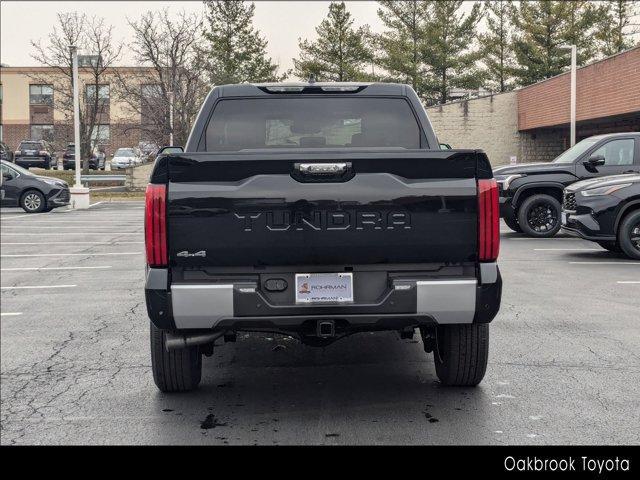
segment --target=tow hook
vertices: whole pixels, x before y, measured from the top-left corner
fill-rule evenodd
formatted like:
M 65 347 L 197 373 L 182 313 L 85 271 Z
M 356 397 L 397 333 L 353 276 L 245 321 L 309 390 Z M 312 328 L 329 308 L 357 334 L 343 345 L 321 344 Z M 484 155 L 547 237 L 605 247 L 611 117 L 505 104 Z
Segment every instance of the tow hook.
M 325 321 L 319 321 L 317 325 L 317 333 L 318 337 L 325 338 L 335 337 L 335 325 L 334 321 L 330 320 Z

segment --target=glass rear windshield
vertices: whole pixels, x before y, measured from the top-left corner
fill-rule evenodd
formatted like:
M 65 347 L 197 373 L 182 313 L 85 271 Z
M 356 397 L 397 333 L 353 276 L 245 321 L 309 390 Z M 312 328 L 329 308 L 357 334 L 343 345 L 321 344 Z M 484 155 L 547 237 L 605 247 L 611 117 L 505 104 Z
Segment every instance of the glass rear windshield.
M 43 148 L 42 144 L 38 142 L 21 142 L 19 148 L 19 150 L 39 150 Z
M 217 104 L 206 130 L 205 144 L 199 148 L 204 151 L 235 151 L 247 149 L 292 148 L 323 148 L 390 147 L 412 149 L 421 148 L 421 135 L 418 123 L 408 102 L 400 98 L 395 99 L 366 97 L 337 97 L 277 98 L 236 99 L 222 100 Z

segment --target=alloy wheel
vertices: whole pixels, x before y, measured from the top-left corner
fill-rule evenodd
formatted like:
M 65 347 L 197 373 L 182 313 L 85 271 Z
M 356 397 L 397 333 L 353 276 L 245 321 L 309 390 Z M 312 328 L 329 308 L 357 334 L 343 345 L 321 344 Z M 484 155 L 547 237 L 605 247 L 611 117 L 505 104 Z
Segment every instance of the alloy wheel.
M 25 196 L 24 202 L 25 206 L 28 210 L 33 211 L 38 210 L 40 207 L 42 202 L 40 196 L 34 193 L 31 193 Z
M 544 203 L 542 204 L 538 204 L 532 207 L 528 213 L 527 218 L 528 223 L 531 228 L 538 233 L 544 233 L 552 230 L 556 225 L 558 221 L 557 213 L 551 204 Z
M 632 227 L 630 231 L 630 239 L 631 243 L 634 247 L 636 250 L 640 251 L 640 222 L 632 226 Z

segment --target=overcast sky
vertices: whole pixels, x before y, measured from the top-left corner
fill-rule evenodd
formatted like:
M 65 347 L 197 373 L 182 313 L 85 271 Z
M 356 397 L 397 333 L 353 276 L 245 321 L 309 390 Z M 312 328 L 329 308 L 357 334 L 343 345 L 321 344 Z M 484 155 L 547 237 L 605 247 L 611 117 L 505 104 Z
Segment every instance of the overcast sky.
M 148 10 L 156 10 L 168 7 L 171 11 L 204 12 L 204 7 L 201 1 L 176 1 L 172 2 L 150 1 L 56 1 L 36 2 L 4 1 L 0 5 L 1 28 L 0 45 L 0 62 L 12 66 L 28 66 L 36 64 L 30 56 L 32 49 L 29 42 L 41 38 L 45 40 L 56 20 L 56 13 L 76 11 L 105 18 L 107 22 L 113 24 L 116 38 L 126 41 L 130 39 L 131 35 L 126 18 L 136 18 Z M 293 67 L 291 59 L 298 55 L 298 37 L 309 38 L 316 36 L 314 29 L 325 16 L 330 2 L 320 1 L 257 1 L 254 22 L 256 26 L 268 40 L 268 53 L 280 66 L 282 70 Z M 378 3 L 373 1 L 348 1 L 347 7 L 354 17 L 356 25 L 369 24 L 374 31 L 382 31 L 382 24 L 377 15 Z M 133 65 L 133 57 L 125 50 L 121 64 Z M 464 8 L 468 10 L 471 6 L 471 2 Z
M 132 37 L 125 17 L 136 18 L 148 10 L 156 10 L 168 7 L 170 11 L 205 12 L 201 1 L 176 1 L 172 2 L 150 1 L 60 1 L 36 2 L 2 1 L 0 14 L 1 20 L 0 59 L 2 63 L 14 66 L 34 65 L 34 61 L 30 56 L 32 49 L 29 42 L 41 38 L 45 39 L 56 19 L 56 13 L 75 11 L 103 17 L 114 26 L 115 37 L 126 41 Z M 254 24 L 268 40 L 268 54 L 284 69 L 290 68 L 292 64 L 291 59 L 298 54 L 298 37 L 313 36 L 315 27 L 327 13 L 329 2 L 319 1 L 257 1 Z M 378 3 L 371 1 L 355 1 L 348 3 L 348 8 L 353 14 L 357 25 L 368 23 L 376 30 L 382 26 L 376 14 Z M 133 64 L 133 58 L 125 50 L 121 64 Z

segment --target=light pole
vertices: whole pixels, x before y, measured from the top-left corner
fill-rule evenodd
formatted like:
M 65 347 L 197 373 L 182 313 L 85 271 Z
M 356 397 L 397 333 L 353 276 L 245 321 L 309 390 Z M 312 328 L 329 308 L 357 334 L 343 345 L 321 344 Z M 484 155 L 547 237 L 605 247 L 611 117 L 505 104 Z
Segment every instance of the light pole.
M 72 61 L 73 104 L 74 108 L 74 143 L 75 165 L 75 182 L 74 187 L 70 188 L 71 200 L 71 206 L 75 209 L 85 209 L 90 206 L 89 189 L 81 186 L 81 156 L 80 133 L 80 116 L 79 93 L 79 86 L 78 63 L 77 47 L 72 45 L 70 50 Z
M 559 47 L 564 50 L 571 50 L 571 62 L 570 85 L 570 147 L 574 146 L 576 142 L 576 81 L 577 71 L 577 49 L 576 45 L 566 45 L 568 46 Z
M 169 111 L 170 134 L 169 145 L 173 147 L 174 137 L 174 133 L 173 135 L 174 127 L 174 95 L 173 91 L 169 91 L 171 92 L 168 92 L 169 98 Z

